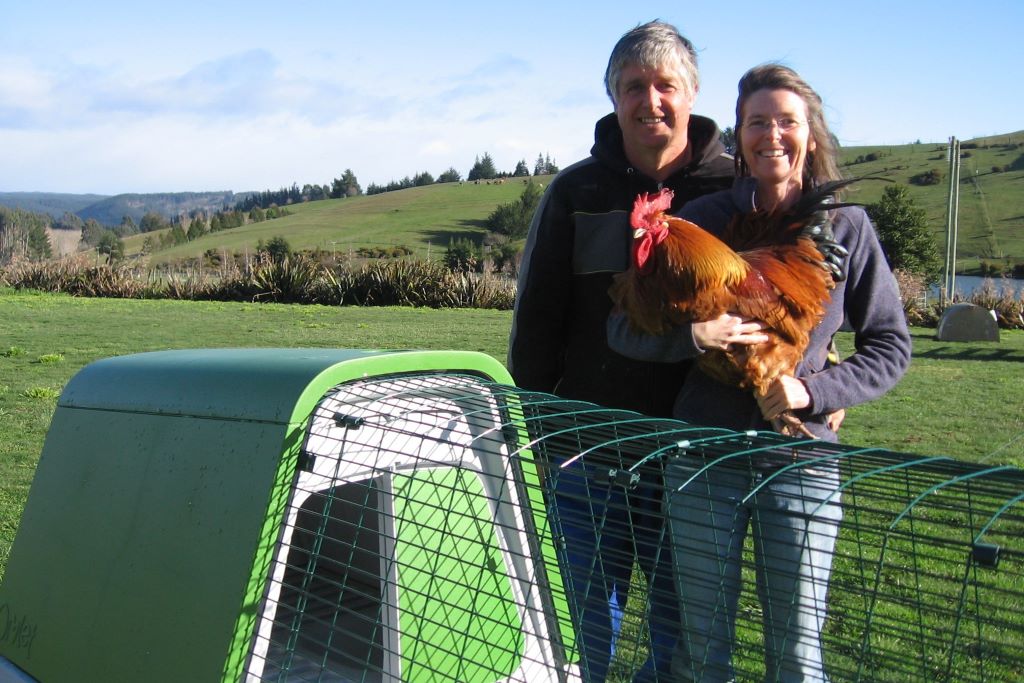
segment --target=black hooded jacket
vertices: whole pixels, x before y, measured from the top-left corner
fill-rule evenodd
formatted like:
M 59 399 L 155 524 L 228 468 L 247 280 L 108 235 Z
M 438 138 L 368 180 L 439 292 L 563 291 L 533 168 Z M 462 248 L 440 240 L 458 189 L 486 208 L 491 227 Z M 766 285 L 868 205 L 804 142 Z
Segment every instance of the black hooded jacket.
M 660 183 L 636 171 L 625 157 L 621 131 L 614 113 L 598 120 L 591 156 L 562 171 L 550 184 L 533 219 L 520 268 L 517 298 L 509 346 L 508 368 L 519 387 L 658 416 L 669 416 L 689 363 L 670 364 L 633 361 L 608 349 L 605 326 L 612 304 L 608 291 L 614 274 L 628 268 L 632 232 L 628 217 L 638 194 L 668 187 L 674 191 L 673 213 L 690 200 L 731 186 L 733 178 L 733 158 L 724 151 L 715 122 L 701 116 L 690 116 L 687 140 L 693 151 L 693 162 Z

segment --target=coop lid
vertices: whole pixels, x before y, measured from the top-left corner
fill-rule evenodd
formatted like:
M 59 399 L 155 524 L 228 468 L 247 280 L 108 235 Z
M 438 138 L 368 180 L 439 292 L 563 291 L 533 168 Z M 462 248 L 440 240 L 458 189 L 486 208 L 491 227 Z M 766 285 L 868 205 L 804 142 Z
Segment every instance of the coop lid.
M 364 377 L 411 372 L 468 372 L 494 381 L 511 384 L 512 380 L 503 366 L 491 357 L 481 353 L 457 351 L 385 351 L 342 349 L 212 349 L 151 352 L 104 359 L 86 366 L 67 384 L 58 402 L 59 407 L 165 415 L 174 415 L 250 421 L 293 422 L 298 411 L 306 411 L 334 385 Z

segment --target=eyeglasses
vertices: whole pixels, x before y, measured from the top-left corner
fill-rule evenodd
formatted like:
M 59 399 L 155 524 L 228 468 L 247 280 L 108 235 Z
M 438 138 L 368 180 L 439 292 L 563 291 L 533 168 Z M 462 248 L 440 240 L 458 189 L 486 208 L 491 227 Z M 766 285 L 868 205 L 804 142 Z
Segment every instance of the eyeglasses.
M 802 121 L 794 118 L 784 117 L 779 119 L 763 118 L 752 118 L 742 124 L 744 127 L 757 134 L 763 134 L 769 132 L 773 126 L 778 127 L 779 131 L 783 133 L 789 132 L 807 123 L 806 121 Z

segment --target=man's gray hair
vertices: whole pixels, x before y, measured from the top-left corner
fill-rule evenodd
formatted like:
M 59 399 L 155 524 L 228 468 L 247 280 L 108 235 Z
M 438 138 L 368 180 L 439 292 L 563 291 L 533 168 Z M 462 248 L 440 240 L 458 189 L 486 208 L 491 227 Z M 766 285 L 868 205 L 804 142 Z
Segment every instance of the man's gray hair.
M 667 67 L 677 71 L 684 88 L 692 98 L 696 93 L 699 83 L 696 52 L 691 42 L 679 33 L 677 29 L 670 24 L 656 20 L 640 25 L 623 35 L 616 44 L 611 54 L 605 74 L 605 84 L 606 90 L 613 103 L 617 105 L 619 83 L 622 70 L 628 65 L 634 64 L 647 68 Z

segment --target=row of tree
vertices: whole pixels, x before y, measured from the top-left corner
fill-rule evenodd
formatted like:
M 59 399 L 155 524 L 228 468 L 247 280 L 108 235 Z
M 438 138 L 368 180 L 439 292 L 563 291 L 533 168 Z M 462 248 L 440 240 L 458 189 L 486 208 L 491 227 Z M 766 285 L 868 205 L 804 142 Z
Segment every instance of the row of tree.
M 430 173 L 425 171 L 411 177 L 407 176 L 398 181 L 393 180 L 384 185 L 372 184 L 368 186 L 366 194 L 370 195 L 438 183 L 463 182 L 463 175 L 452 166 L 435 179 Z M 512 177 L 528 177 L 532 174 L 525 159 L 520 160 L 511 172 L 498 171 L 491 155 L 486 152 L 481 156 L 477 156 L 465 179 L 470 182 Z M 559 168 L 549 155 L 538 155 L 532 175 L 549 175 L 558 173 Z
M 46 259 L 52 255 L 51 245 L 46 232 L 49 222 L 48 216 L 27 211 L 0 206 L 0 264 L 23 258 L 35 261 Z

